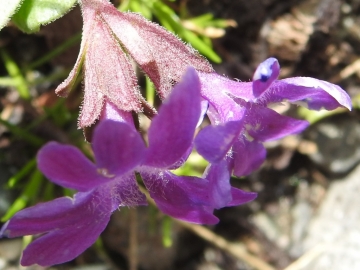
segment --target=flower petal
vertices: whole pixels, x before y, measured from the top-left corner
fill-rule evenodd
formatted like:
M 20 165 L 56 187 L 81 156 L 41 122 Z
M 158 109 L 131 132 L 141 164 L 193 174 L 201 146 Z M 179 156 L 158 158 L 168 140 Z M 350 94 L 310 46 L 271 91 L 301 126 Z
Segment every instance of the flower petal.
M 75 147 L 68 145 L 64 145 L 54 142 L 50 142 L 40 149 L 37 156 L 38 166 L 45 176 L 55 183 L 64 187 L 71 188 L 81 191 L 87 191 L 92 189 L 101 184 L 105 183 L 111 179 L 109 179 L 99 174 L 95 165 L 87 159 L 81 151 Z
M 113 211 L 123 206 L 132 206 L 147 205 L 146 197 L 140 190 L 138 186 L 136 180 L 135 175 L 132 171 L 131 173 L 117 177 L 114 181 L 110 183 L 111 187 L 112 195 L 112 209 Z
M 231 173 L 230 169 L 232 166 L 232 160 L 227 158 L 221 162 L 216 165 L 212 164 L 208 166 L 203 176 L 204 177 L 209 180 L 211 189 L 211 196 L 213 199 L 213 203 L 214 208 L 218 209 L 229 206 L 234 206 L 246 203 L 256 198 L 258 193 L 248 192 L 244 191 L 233 187 L 231 187 L 230 181 Z
M 219 115 L 219 119 L 214 119 L 223 123 L 227 121 L 232 121 L 241 119 L 243 115 L 243 109 L 227 94 L 239 89 L 242 90 L 240 84 L 225 77 L 219 75 L 215 73 L 208 73 L 198 72 L 201 84 L 201 96 L 205 99 L 209 101 L 211 107 L 215 109 Z M 248 90 L 242 98 L 248 99 L 253 97 L 251 89 L 251 84 L 247 89 Z
M 241 138 L 238 142 L 235 143 L 233 147 L 234 163 L 234 170 L 233 174 L 239 177 L 244 176 L 249 174 L 253 171 L 259 168 L 261 164 L 262 164 L 266 157 L 266 151 L 263 145 L 257 141 L 250 141 L 245 138 Z
M 10 238 L 28 235 L 40 234 L 59 228 L 68 226 L 81 220 L 81 215 L 78 213 L 82 206 L 81 202 L 76 201 L 69 197 L 61 197 L 49 202 L 41 203 L 18 212 L 3 226 L 0 233 L 1 237 L 5 236 Z
M 106 24 L 98 18 L 95 18 L 96 21 L 92 30 L 93 32 L 86 51 L 85 68 L 85 77 L 84 100 L 79 122 L 79 126 L 83 128 L 92 124 L 99 118 L 105 97 L 115 105 L 119 109 L 126 111 L 134 111 L 139 112 L 141 109 L 141 102 L 142 98 L 137 85 L 137 79 L 133 68 L 125 53 L 121 49 L 118 43 L 112 35 Z M 84 10 L 87 10 L 84 4 Z
M 202 123 L 207 112 L 208 112 L 209 106 L 209 102 L 206 100 L 201 100 L 201 101 L 200 105 L 201 109 L 200 117 L 196 126 L 197 129 Z
M 100 120 L 112 120 L 118 122 L 122 122 L 126 123 L 131 126 L 135 128 L 132 113 L 128 111 L 124 111 L 117 108 L 114 104 L 109 101 L 105 101 L 105 104 L 101 113 Z
M 196 69 L 206 72 L 212 72 L 213 69 L 209 63 L 192 48 L 184 43 L 171 33 L 160 26 L 147 20 L 138 14 L 132 13 L 121 13 L 112 5 L 104 2 L 102 13 L 103 18 L 126 49 L 152 81 L 159 92 L 161 98 L 166 98 L 170 92 L 174 82 L 178 82 L 188 66 L 192 66 Z
M 237 139 L 242 128 L 242 121 L 229 121 L 224 124 L 216 125 L 210 125 L 202 129 L 198 134 L 195 140 L 195 145 L 198 152 L 202 156 L 211 163 L 216 163 L 222 160 L 226 155 L 234 143 Z
M 185 177 L 177 176 L 167 171 L 159 171 L 143 168 L 140 173 L 146 186 L 149 191 L 151 196 L 155 201 L 159 209 L 166 214 L 178 219 L 194 223 L 203 224 L 214 224 L 218 222 L 218 218 L 213 215 L 212 199 L 209 193 L 209 182 L 205 179 L 193 177 Z
M 203 177 L 209 181 L 210 195 L 213 201 L 213 207 L 217 209 L 227 206 L 232 199 L 231 193 L 230 176 L 230 169 L 227 161 L 223 159 L 223 161 L 217 164 L 210 164 L 206 169 L 204 173 Z
M 248 192 L 232 187 L 231 190 L 232 199 L 230 203 L 227 204 L 228 207 L 240 205 L 251 201 L 255 199 L 257 197 L 257 193 L 253 192 Z
M 44 266 L 48 266 L 69 261 L 75 258 L 93 244 L 101 233 L 105 228 L 109 221 L 111 213 L 111 195 L 100 192 L 92 192 L 83 197 L 78 203 L 76 199 L 70 212 L 78 214 L 74 221 L 73 216 L 69 217 L 67 211 L 63 212 L 62 215 L 56 215 L 57 219 L 61 218 L 72 222 L 66 225 L 62 224 L 58 226 L 53 227 L 51 231 L 41 236 L 30 244 L 24 251 L 21 261 L 22 266 L 28 266 L 34 264 L 38 264 Z M 46 212 L 42 212 L 42 219 L 47 220 L 53 218 L 52 209 L 48 209 Z M 12 220 L 10 221 L 9 226 L 10 228 Z
M 340 87 L 334 84 L 328 82 L 307 77 L 296 77 L 275 81 L 268 91 L 266 97 L 268 102 L 281 102 L 285 100 L 291 102 L 293 102 L 308 107 L 309 109 L 318 110 L 322 109 L 331 110 L 341 106 L 351 110 L 351 100 L 347 93 Z
M 93 149 L 98 170 L 103 170 L 105 177 L 111 178 L 117 175 L 124 174 L 133 169 L 142 162 L 145 152 L 145 146 L 143 140 L 136 130 L 126 123 L 117 122 L 110 120 L 105 120 L 100 122 L 94 132 L 93 139 Z
M 253 91 L 254 95 L 256 98 L 258 97 L 267 90 L 272 83 L 278 78 L 280 71 L 280 66 L 276 58 L 269 58 L 264 61 L 264 62 L 260 63 L 255 72 L 253 76 Z
M 90 38 L 92 34 L 91 32 L 95 21 L 96 14 L 94 9 L 90 9 L 83 13 L 83 18 L 84 24 L 82 34 L 82 39 L 80 47 L 80 51 L 77 59 L 75 64 L 68 77 L 57 87 L 55 91 L 58 96 L 66 97 L 71 90 L 74 86 L 82 68 L 85 57 L 85 52 Z
M 175 86 L 170 96 L 164 102 L 160 108 L 159 113 L 153 120 L 148 132 L 149 146 L 144 164 L 158 168 L 168 168 L 173 166 L 178 163 L 191 146 L 196 126 L 201 115 L 200 98 L 200 87 L 197 75 L 193 68 L 189 68 L 185 74 L 181 82 Z
M 82 224 L 75 228 L 69 228 L 62 230 L 54 231 L 41 237 L 30 244 L 27 247 L 24 251 L 21 261 L 21 266 L 29 266 L 34 264 L 38 264 L 42 266 L 49 266 L 66 262 L 73 260 L 82 253 L 94 243 L 106 226 L 109 221 L 109 218 L 102 215 L 94 216 L 89 216 L 96 220 L 88 220 Z
M 307 128 L 309 124 L 307 121 L 295 119 L 287 116 L 281 115 L 271 109 L 253 104 L 252 106 L 248 108 L 246 115 L 246 122 L 245 127 L 249 135 L 253 138 L 262 142 L 279 139 L 291 134 L 295 134 L 300 132 Z

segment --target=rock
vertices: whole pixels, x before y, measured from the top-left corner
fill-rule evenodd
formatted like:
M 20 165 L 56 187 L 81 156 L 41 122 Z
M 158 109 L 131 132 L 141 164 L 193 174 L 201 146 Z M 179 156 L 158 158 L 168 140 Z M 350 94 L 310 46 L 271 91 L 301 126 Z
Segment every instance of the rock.
M 355 170 L 344 179 L 332 182 L 327 194 L 317 214 L 312 220 L 309 226 L 307 234 L 303 242 L 304 251 L 315 254 L 307 263 L 301 268 L 295 268 L 298 270 L 319 270 L 360 269 L 360 213 L 359 209 L 360 201 L 360 165 Z
M 354 117 L 352 117 L 347 114 L 342 114 L 329 117 L 313 125 L 305 132 L 304 137 L 309 140 L 315 142 L 318 148 L 318 151 L 309 155 L 312 161 L 331 174 L 344 174 L 348 172 L 358 164 L 360 163 L 360 122 Z

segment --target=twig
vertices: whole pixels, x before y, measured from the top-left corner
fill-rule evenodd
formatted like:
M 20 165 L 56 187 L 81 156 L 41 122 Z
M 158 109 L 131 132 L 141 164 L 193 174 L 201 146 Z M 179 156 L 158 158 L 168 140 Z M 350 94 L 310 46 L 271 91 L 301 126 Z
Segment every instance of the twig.
M 129 211 L 129 227 L 130 232 L 129 241 L 129 269 L 132 270 L 137 270 L 138 262 L 137 249 L 138 251 L 137 232 L 137 212 L 136 208 L 130 208 Z
M 351 76 L 359 71 L 360 71 L 360 59 L 358 59 L 340 71 L 339 74 L 330 79 L 330 82 L 335 83 L 337 83 Z
M 214 245 L 215 246 L 232 255 L 236 258 L 243 261 L 256 269 L 261 270 L 275 270 L 275 268 L 257 257 L 252 255 L 246 251 L 245 245 L 238 243 L 235 244 L 228 241 L 224 238 L 216 234 L 212 231 L 202 226 L 185 222 L 176 219 L 172 219 L 176 222 L 182 226 L 190 230 L 198 236 Z M 147 199 L 151 204 L 156 205 L 156 204 L 150 196 L 148 192 L 142 187 L 140 187 L 141 191 L 146 195 Z
M 296 270 L 307 269 L 307 267 L 315 258 L 319 256 L 325 251 L 326 247 L 325 245 L 317 245 L 304 254 L 299 258 L 284 269 L 285 270 Z

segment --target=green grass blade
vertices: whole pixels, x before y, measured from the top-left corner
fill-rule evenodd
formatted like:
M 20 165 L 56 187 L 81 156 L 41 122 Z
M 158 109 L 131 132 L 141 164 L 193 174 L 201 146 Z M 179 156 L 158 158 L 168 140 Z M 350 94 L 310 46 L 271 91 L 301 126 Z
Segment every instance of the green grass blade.
M 162 241 L 164 246 L 167 247 L 171 247 L 172 243 L 172 238 L 171 234 L 172 230 L 172 219 L 168 216 L 164 216 L 163 220 L 162 221 Z
M 20 69 L 13 59 L 10 56 L 4 48 L 3 48 L 1 49 L 0 50 L 0 54 L 4 63 L 5 67 L 7 71 L 14 81 L 14 83 L 16 83 L 15 87 L 18 91 L 20 95 L 23 99 L 30 99 L 30 93 L 26 80 L 22 74 Z
M 82 35 L 83 34 L 79 33 L 75 35 L 68 39 L 57 47 L 52 50 L 51 51 L 40 58 L 29 64 L 26 68 L 26 70 L 31 70 L 38 67 L 54 58 L 55 56 L 59 55 L 67 49 L 79 42 L 81 41 L 81 37 Z
M 35 168 L 36 164 L 36 159 L 34 158 L 29 161 L 13 176 L 9 179 L 7 183 L 7 187 L 12 188 L 23 178 L 27 175 Z
M 35 201 L 40 191 L 40 188 L 43 180 L 43 176 L 40 171 L 36 169 L 33 173 L 30 179 L 30 180 L 25 187 L 24 190 L 11 206 L 5 214 L 1 219 L 2 223 L 8 220 L 17 212 L 21 210 L 27 206 L 30 202 Z
M 146 99 L 149 104 L 153 106 L 154 105 L 155 95 L 155 89 L 154 85 L 151 80 L 147 77 L 146 78 Z
M 16 87 L 17 85 L 17 81 L 12 78 L 4 77 L 0 77 L 0 86 L 5 87 Z
M 38 147 L 45 143 L 44 142 L 41 138 L 40 138 L 32 134 L 27 131 L 12 124 L 0 118 L 0 124 L 2 124 L 9 129 L 9 131 L 13 133 L 16 136 L 24 140 L 25 140 L 31 144 Z

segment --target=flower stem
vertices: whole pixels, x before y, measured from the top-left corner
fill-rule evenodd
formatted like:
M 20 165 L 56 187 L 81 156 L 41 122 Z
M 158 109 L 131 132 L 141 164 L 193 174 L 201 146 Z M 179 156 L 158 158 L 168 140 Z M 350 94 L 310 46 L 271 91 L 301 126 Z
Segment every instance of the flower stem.
M 275 268 L 259 258 L 247 252 L 246 248 L 243 244 L 239 243 L 232 243 L 203 226 L 189 223 L 175 219 L 172 219 L 177 223 L 188 229 L 194 233 L 198 236 L 207 241 L 218 248 L 230 254 L 236 258 L 246 263 L 251 266 L 255 269 L 262 270 L 275 270 Z M 149 203 L 156 205 L 154 201 L 150 196 L 146 189 L 140 186 L 139 186 L 141 191 L 145 194 Z
M 137 212 L 136 208 L 130 208 L 129 211 L 129 228 L 130 232 L 129 241 L 129 270 L 137 270 L 138 263 L 138 259 L 137 252 L 138 248 L 137 231 L 138 227 L 137 220 Z

